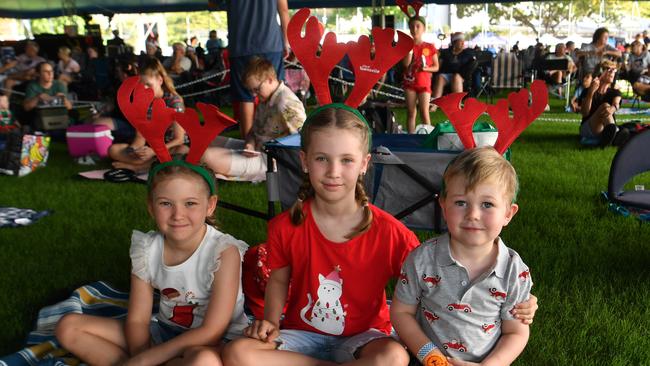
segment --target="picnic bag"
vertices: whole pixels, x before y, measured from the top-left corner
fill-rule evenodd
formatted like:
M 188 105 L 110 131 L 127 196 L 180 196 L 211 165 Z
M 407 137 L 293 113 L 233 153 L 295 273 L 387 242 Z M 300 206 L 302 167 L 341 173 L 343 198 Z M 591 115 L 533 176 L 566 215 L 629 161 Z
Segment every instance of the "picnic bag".
M 0 154 L 0 173 L 17 176 L 24 176 L 32 172 L 38 168 L 45 166 L 49 155 L 50 137 L 42 134 L 25 134 L 15 131 L 8 135 L 4 150 Z

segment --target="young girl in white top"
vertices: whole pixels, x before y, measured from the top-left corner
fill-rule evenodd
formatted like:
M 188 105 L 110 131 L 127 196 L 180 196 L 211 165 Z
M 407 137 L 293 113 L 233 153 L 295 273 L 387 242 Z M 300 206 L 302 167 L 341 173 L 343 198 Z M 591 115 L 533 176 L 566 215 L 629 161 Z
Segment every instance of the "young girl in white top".
M 146 233 L 133 230 L 130 254 L 132 262 L 131 293 L 126 321 L 72 313 L 62 318 L 57 326 L 56 335 L 61 345 L 88 364 L 99 365 L 158 365 L 162 364 L 183 365 L 220 364 L 219 352 L 224 343 L 238 336 L 247 325 L 247 319 L 243 311 L 243 298 L 240 279 L 241 259 L 247 247 L 245 243 L 212 227 L 217 202 L 214 177 L 204 168 L 179 160 L 174 160 L 154 166 L 150 174 L 147 206 L 159 230 Z M 160 292 L 159 313 L 152 319 L 152 307 L 156 288 Z

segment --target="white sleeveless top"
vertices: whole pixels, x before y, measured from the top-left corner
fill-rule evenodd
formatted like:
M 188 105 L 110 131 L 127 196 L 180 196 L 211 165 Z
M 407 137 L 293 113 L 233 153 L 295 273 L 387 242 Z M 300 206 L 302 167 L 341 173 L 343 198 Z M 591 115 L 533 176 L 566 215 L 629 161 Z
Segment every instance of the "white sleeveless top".
M 187 329 L 196 328 L 202 324 L 210 297 L 215 272 L 219 270 L 221 253 L 232 245 L 239 250 L 242 260 L 248 247 L 246 243 L 207 225 L 206 234 L 196 251 L 183 263 L 173 266 L 166 266 L 163 261 L 163 253 L 164 241 L 163 235 L 154 231 L 143 233 L 134 229 L 132 236 L 130 252 L 133 274 L 160 291 L 159 312 L 156 316 L 159 321 L 172 326 Z M 240 278 L 237 298 L 230 324 L 223 338 L 234 339 L 242 335 L 242 330 L 249 324 L 244 311 L 244 299 Z

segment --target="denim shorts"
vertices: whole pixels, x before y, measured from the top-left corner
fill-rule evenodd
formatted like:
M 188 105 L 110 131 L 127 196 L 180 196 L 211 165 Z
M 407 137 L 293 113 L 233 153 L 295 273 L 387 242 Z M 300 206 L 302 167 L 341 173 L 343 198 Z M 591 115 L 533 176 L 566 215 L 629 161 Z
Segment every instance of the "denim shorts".
M 291 330 L 281 330 L 279 338 L 276 341 L 278 344 L 277 350 L 283 350 L 297 352 L 310 357 L 331 362 L 342 363 L 355 360 L 357 351 L 370 342 L 379 339 L 392 337 L 394 340 L 395 337 L 384 333 L 376 329 L 371 329 L 353 336 L 341 336 L 325 335 L 308 331 Z
M 187 331 L 187 329 L 182 328 L 167 324 L 162 322 L 155 318 L 150 321 L 150 341 L 152 345 L 158 345 L 166 342 Z M 225 338 L 222 338 L 222 343 L 227 343 L 232 340 Z
M 161 344 L 168 341 L 185 332 L 185 329 L 164 323 L 153 318 L 150 322 L 150 329 L 151 341 L 152 345 L 156 345 Z

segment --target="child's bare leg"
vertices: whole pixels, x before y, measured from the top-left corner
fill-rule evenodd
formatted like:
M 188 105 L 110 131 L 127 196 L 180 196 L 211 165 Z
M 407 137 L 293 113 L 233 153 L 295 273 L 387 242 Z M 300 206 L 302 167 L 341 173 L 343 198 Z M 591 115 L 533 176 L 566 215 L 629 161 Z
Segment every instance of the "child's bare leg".
M 429 125 L 431 124 L 429 111 L 430 97 L 430 93 L 423 92 L 417 94 L 418 104 L 418 108 L 421 115 L 421 119 L 423 123 Z
M 232 161 L 232 157 L 233 151 L 229 149 L 225 148 L 217 147 L 211 147 L 205 150 L 203 155 L 202 160 L 206 165 L 216 173 L 226 175 L 230 172 Z
M 416 107 L 417 95 L 415 91 L 406 89 L 405 92 L 406 101 L 407 109 L 407 131 L 411 134 L 415 132 L 416 118 L 417 114 Z
M 244 338 L 233 341 L 225 346 L 222 355 L 222 360 L 225 366 L 256 366 L 262 364 L 266 366 L 284 366 L 288 365 L 295 366 L 336 366 L 336 363 L 324 361 L 312 358 L 296 352 L 280 350 L 275 349 L 276 345 L 274 342 L 268 343 L 250 338 Z
M 361 348 L 358 359 L 343 364 L 349 366 L 407 366 L 410 360 L 409 355 L 404 346 L 392 338 L 387 337 L 385 338 L 375 339 Z
M 220 366 L 224 365 L 221 361 L 220 352 L 222 346 L 216 347 L 210 347 L 199 346 L 195 347 L 192 347 L 185 350 L 182 356 L 173 359 L 164 364 L 167 366 Z
M 124 334 L 123 323 L 114 319 L 97 317 L 78 314 L 68 314 L 59 321 L 56 327 L 55 333 L 58 340 L 64 348 L 88 364 L 97 365 L 113 365 L 120 364 L 128 358 L 126 351 L 127 346 Z

